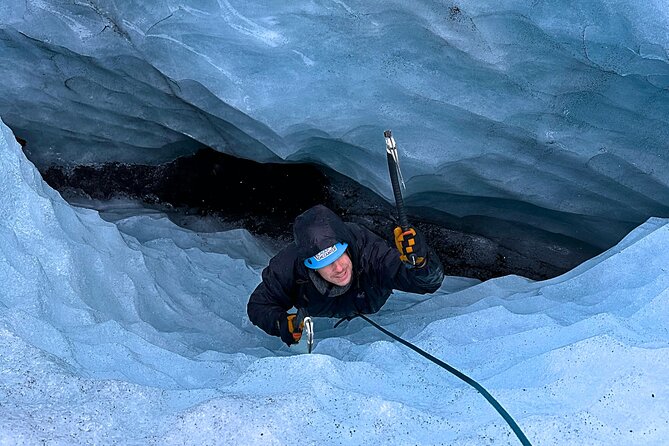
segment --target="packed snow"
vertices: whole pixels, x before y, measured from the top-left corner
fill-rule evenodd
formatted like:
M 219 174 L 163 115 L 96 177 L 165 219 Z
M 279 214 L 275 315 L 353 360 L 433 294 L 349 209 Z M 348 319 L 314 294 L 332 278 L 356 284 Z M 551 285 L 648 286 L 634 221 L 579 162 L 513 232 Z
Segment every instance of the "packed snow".
M 0 444 L 218 444 L 463 445 L 520 444 L 503 420 L 475 390 L 357 318 L 335 329 L 331 319 L 317 319 L 315 352 L 306 355 L 303 344 L 290 349 L 250 324 L 244 307 L 273 251 L 241 229 L 219 233 L 195 233 L 176 226 L 160 213 L 147 213 L 107 222 L 96 211 L 70 206 L 40 179 L 39 173 L 25 157 L 9 128 L 0 123 L 0 306 Z M 660 445 L 669 437 L 669 294 L 669 221 L 653 217 L 613 248 L 564 275 L 541 283 L 513 276 L 483 282 L 450 276 L 432 297 L 395 293 L 373 320 L 476 379 L 506 408 L 534 445 Z

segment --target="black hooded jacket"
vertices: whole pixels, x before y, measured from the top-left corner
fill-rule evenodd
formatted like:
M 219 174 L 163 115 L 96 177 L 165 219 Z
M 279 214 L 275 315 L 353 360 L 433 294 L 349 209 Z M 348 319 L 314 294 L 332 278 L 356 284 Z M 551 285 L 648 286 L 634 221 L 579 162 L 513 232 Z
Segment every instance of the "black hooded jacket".
M 409 269 L 400 260 L 398 251 L 384 240 L 370 231 L 356 224 L 343 222 L 338 216 L 325 206 L 317 205 L 297 217 L 294 224 L 294 242 L 279 252 L 262 272 L 262 281 L 251 295 L 247 307 L 249 319 L 270 335 L 280 336 L 280 319 L 285 318 L 292 307 L 305 309 L 308 315 L 340 318 L 353 316 L 357 313 L 369 314 L 377 312 L 385 304 L 393 289 L 422 294 L 436 292 L 443 280 L 443 268 L 436 254 L 430 249 L 426 265 L 419 269 Z M 319 291 L 303 262 L 307 258 L 339 242 L 348 243 L 347 251 L 352 262 L 353 271 L 350 287 L 343 294 L 332 296 L 329 290 Z

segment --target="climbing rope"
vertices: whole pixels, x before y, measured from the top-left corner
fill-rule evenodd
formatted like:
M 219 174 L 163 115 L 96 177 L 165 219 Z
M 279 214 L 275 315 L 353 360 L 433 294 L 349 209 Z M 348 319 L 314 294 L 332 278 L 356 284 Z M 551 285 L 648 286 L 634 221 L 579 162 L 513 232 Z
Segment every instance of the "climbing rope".
M 515 421 L 510 415 L 490 393 L 478 383 L 458 370 L 407 341 L 389 331 L 362 314 L 358 313 L 357 315 L 385 334 L 441 367 L 476 389 L 479 393 L 483 395 L 486 399 L 504 419 L 518 438 L 523 446 L 531 446 L 531 444 Z

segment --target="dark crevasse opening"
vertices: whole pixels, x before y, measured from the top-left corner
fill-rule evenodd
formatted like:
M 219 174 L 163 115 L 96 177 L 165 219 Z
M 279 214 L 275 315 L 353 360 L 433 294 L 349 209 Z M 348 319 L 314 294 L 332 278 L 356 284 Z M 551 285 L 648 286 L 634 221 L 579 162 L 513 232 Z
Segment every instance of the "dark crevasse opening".
M 292 240 L 292 222 L 297 215 L 315 204 L 323 203 L 342 216 L 344 220 L 359 223 L 392 242 L 392 230 L 397 224 L 394 206 L 369 189 L 323 165 L 300 163 L 262 163 L 238 158 L 204 147 L 194 155 L 181 157 L 170 162 L 158 165 L 111 163 L 62 167 L 53 165 L 41 170 L 44 180 L 70 201 L 80 205 L 81 199 L 102 202 L 116 198 L 128 198 L 162 210 L 177 224 L 188 228 L 198 216 L 216 221 L 219 229 L 244 228 L 253 234 L 275 242 L 277 248 Z M 460 218 L 426 207 L 407 207 L 410 222 L 425 234 L 427 240 L 443 261 L 447 274 L 484 280 L 512 273 L 533 279 L 546 279 L 563 273 L 598 253 L 599 249 L 574 239 L 499 219 L 481 218 Z

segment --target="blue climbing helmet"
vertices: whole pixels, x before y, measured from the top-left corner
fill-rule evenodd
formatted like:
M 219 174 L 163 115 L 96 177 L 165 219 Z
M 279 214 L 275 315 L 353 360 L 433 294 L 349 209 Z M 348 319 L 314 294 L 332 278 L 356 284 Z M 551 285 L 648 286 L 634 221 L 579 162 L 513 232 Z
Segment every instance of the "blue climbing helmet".
M 311 257 L 305 259 L 304 263 L 306 267 L 314 270 L 322 268 L 331 264 L 341 257 L 345 252 L 348 246 L 348 243 L 337 243 L 323 250 Z

